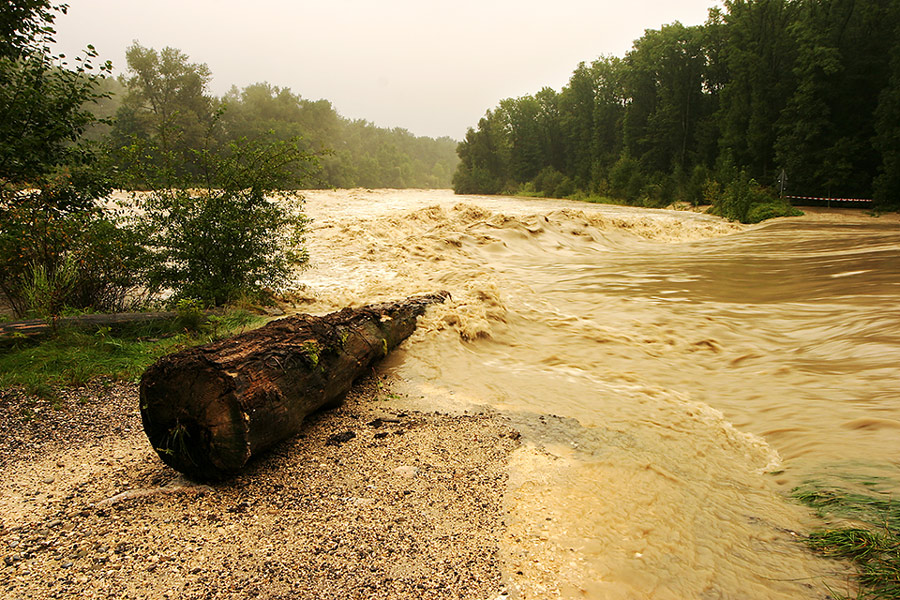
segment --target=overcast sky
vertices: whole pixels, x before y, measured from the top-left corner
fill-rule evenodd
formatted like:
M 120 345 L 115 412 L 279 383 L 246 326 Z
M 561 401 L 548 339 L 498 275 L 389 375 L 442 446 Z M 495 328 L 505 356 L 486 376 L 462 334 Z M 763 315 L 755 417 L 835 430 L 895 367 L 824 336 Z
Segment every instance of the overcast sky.
M 210 91 L 221 96 L 234 84 L 240 87 L 263 81 L 289 89 L 307 99 L 329 99 L 342 116 L 369 120 L 382 127 L 403 127 L 418 135 L 463 137 L 467 129 L 503 98 L 532 94 L 545 86 L 561 89 L 580 60 L 589 62 L 605 53 L 622 57 L 644 30 L 677 20 L 688 26 L 705 22 L 708 8 L 720 3 L 715 0 L 460 0 L 433 3 L 426 0 L 240 0 L 70 0 L 69 14 L 57 19 L 59 49 L 71 55 L 91 42 L 119 73 L 125 69 L 124 50 L 134 41 L 151 48 L 176 47 L 190 56 L 192 62 L 206 63 L 214 73 Z

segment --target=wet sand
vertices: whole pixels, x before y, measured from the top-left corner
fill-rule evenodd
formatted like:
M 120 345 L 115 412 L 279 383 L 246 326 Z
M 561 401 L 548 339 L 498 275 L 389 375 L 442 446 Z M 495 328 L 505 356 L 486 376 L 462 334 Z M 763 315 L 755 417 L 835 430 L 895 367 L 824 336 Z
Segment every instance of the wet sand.
M 0 594 L 8 599 L 72 598 L 450 598 L 490 600 L 506 595 L 499 568 L 498 540 L 503 530 L 503 500 L 509 455 L 518 445 L 518 436 L 500 417 L 485 414 L 451 415 L 393 410 L 389 382 L 370 377 L 358 384 L 340 408 L 312 416 L 300 436 L 279 446 L 233 480 L 210 486 L 189 483 L 162 463 L 149 446 L 140 423 L 135 384 L 99 384 L 66 393 L 61 411 L 10 391 L 0 392 Z M 354 431 L 354 438 L 339 444 L 332 435 Z

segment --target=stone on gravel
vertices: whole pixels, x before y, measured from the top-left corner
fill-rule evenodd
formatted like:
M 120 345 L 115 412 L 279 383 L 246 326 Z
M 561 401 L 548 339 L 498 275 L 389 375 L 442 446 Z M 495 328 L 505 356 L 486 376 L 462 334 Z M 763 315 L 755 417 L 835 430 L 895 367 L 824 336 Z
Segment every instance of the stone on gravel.
M 393 468 L 393 472 L 398 475 L 409 478 L 412 478 L 419 474 L 419 469 L 414 466 L 401 466 L 394 469 Z

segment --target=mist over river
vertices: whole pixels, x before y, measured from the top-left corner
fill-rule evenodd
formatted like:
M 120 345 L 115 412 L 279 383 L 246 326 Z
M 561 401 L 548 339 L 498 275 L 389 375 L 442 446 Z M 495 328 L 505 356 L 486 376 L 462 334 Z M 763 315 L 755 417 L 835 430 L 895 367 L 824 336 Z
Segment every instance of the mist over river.
M 455 196 L 449 191 L 352 190 L 308 192 L 310 268 L 297 275 L 310 301 L 297 309 L 315 313 L 446 288 L 453 299 L 420 319 L 419 329 L 380 369 L 397 379 L 406 399 L 391 400 L 429 411 L 498 410 L 523 432 L 523 443 L 511 461 L 502 562 L 510 592 L 524 598 L 823 598 L 828 590 L 847 591 L 847 574 L 843 564 L 810 555 L 798 537 L 821 523 L 787 496 L 794 487 L 815 483 L 848 486 L 875 480 L 886 493 L 900 491 L 900 223 L 895 215 L 874 218 L 858 213 L 819 213 L 747 227 L 702 214 L 504 197 Z

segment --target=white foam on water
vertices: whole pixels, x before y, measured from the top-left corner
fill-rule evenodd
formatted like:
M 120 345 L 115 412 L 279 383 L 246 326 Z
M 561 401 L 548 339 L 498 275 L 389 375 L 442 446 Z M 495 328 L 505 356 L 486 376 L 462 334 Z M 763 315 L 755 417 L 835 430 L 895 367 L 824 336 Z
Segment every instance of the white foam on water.
M 812 514 L 786 499 L 786 492 L 812 470 L 838 458 L 870 457 L 891 444 L 896 428 L 869 424 L 872 398 L 897 398 L 899 384 L 886 376 L 884 357 L 900 349 L 900 324 L 884 320 L 884 308 L 897 305 L 900 276 L 900 235 L 877 231 L 876 253 L 869 252 L 866 232 L 829 236 L 784 221 L 776 227 L 742 227 L 706 215 L 539 200 L 467 196 L 424 191 L 353 191 L 310 192 L 307 206 L 314 220 L 308 243 L 313 267 L 297 276 L 307 287 L 306 302 L 297 308 L 316 313 L 446 288 L 453 299 L 430 309 L 411 338 L 381 368 L 397 377 L 419 407 L 463 411 L 482 404 L 504 412 L 523 432 L 524 445 L 512 458 L 502 554 L 509 588 L 523 598 L 819 598 L 827 586 L 844 589 L 840 565 L 810 555 L 796 537 L 815 523 Z M 877 423 L 900 420 L 900 408 L 883 401 Z M 843 287 L 841 281 L 854 281 L 853 301 Z

